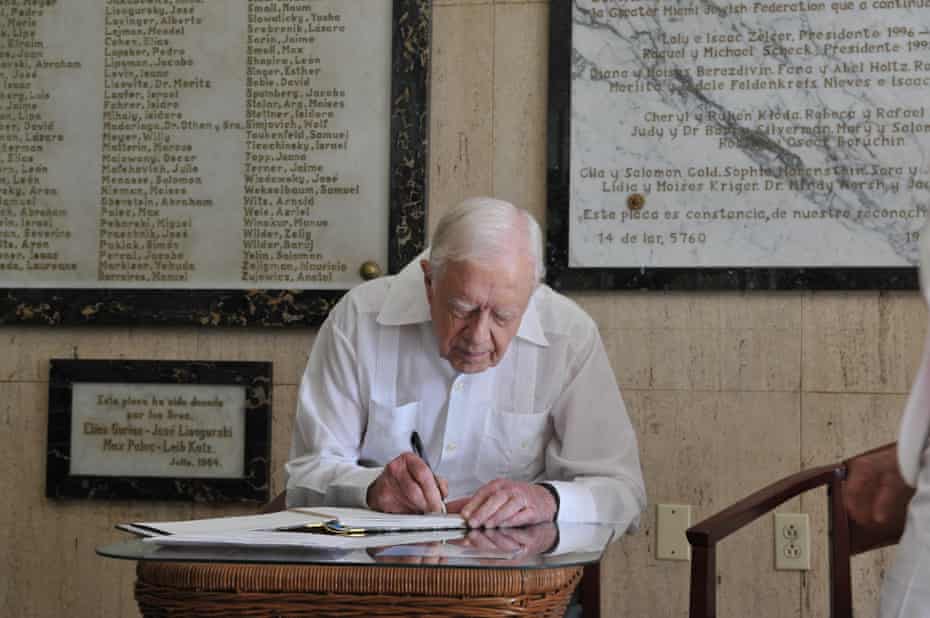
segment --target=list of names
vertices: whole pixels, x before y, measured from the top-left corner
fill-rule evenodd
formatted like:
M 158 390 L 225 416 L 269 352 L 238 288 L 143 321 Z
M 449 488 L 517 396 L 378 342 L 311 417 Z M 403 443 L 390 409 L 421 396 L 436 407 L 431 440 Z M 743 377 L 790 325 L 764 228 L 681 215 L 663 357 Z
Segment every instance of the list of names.
M 385 0 L 253 0 L 233 3 L 222 0 L 106 0 L 89 7 L 53 0 L 0 3 L 0 287 L 194 288 L 199 289 L 341 289 L 360 282 L 359 266 L 370 259 L 386 267 L 388 219 L 392 3 Z

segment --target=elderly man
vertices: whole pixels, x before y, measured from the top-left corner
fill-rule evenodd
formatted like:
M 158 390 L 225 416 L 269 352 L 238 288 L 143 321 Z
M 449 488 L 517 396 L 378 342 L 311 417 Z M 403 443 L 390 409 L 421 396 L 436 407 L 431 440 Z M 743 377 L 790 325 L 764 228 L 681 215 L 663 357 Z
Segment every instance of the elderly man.
M 320 329 L 301 383 L 290 461 L 286 464 L 288 505 L 323 504 L 366 507 L 392 513 L 459 511 L 471 527 L 516 526 L 555 520 L 635 523 L 645 502 L 636 438 L 594 322 L 576 304 L 543 285 L 542 242 L 538 224 L 528 213 L 498 199 L 471 199 L 450 210 L 437 225 L 431 248 L 397 275 L 359 285 L 343 298 Z M 423 459 L 410 451 L 413 432 L 423 440 Z

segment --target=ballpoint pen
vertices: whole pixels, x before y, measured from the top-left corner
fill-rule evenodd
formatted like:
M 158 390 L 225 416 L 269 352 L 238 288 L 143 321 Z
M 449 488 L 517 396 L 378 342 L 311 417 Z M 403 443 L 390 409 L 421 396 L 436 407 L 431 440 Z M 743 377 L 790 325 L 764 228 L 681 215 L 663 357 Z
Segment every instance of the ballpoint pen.
M 411 435 L 411 447 L 415 455 L 425 462 L 427 466 L 433 474 L 438 489 L 439 487 L 439 481 L 435 474 L 431 465 L 425 454 L 422 442 L 417 431 L 414 430 Z M 445 514 L 447 513 L 445 504 L 441 503 L 442 508 L 440 513 Z

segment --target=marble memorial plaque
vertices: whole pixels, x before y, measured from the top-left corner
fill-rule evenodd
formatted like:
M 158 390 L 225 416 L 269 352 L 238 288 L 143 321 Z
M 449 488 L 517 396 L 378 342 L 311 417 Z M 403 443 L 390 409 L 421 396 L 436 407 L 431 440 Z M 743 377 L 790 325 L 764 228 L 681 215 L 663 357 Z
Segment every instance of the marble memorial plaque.
M 825 287 L 870 287 L 854 273 L 876 278 L 876 287 L 916 287 L 917 242 L 930 204 L 930 108 L 926 96 L 930 82 L 930 16 L 925 2 L 838 2 L 745 0 L 718 4 L 694 1 L 576 0 L 557 4 L 552 33 L 570 41 L 555 45 L 556 99 L 561 98 L 568 122 L 552 123 L 568 151 L 555 163 L 550 198 L 568 212 L 557 217 L 565 243 L 562 267 L 630 275 L 632 284 L 647 282 L 646 271 L 675 273 L 652 281 L 670 287 L 696 285 L 687 271 L 711 273 L 703 285 L 728 287 L 740 278 L 743 286 L 818 287 L 805 273 L 845 272 Z M 754 277 L 728 277 L 740 269 L 764 269 Z
M 104 361 L 52 360 L 50 375 L 48 471 L 47 492 L 50 497 L 133 498 L 266 501 L 268 494 L 268 451 L 270 443 L 270 404 L 271 368 L 269 363 L 236 362 Z
M 154 321 L 208 322 L 231 306 L 219 292 L 244 291 L 321 291 L 323 310 L 310 301 L 274 321 L 306 323 L 308 312 L 318 319 L 338 294 L 364 280 L 363 267 L 374 263 L 376 272 L 396 271 L 422 248 L 426 173 L 408 169 L 424 163 L 426 66 L 429 16 L 427 0 L 104 0 L 88 4 L 47 0 L 0 5 L 0 274 L 0 288 L 18 289 L 27 302 L 0 306 L 0 321 L 68 321 L 66 303 L 56 316 L 28 290 L 105 290 L 136 301 L 132 291 L 174 290 L 175 309 L 153 312 Z M 98 321 L 108 314 L 85 292 L 81 309 L 70 321 Z M 194 291 L 215 291 L 200 314 L 181 319 Z M 264 297 L 251 292 L 245 310 L 219 322 L 236 323 L 257 319 L 249 309 Z M 264 304 L 293 303 L 293 296 L 272 295 Z
M 72 475 L 209 477 L 214 478 L 242 478 L 244 469 L 245 386 L 76 383 L 73 386 L 70 471 Z

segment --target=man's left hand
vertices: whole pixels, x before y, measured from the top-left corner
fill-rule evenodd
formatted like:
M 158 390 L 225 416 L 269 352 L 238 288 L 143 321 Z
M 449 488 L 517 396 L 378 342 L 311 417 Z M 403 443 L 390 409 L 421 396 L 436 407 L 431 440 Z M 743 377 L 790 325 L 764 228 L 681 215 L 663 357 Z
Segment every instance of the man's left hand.
M 482 486 L 473 496 L 452 501 L 447 504 L 448 512 L 461 514 L 471 528 L 483 527 L 488 528 L 521 526 L 553 521 L 556 514 L 557 506 L 553 497 L 548 490 L 536 484 L 499 479 Z

